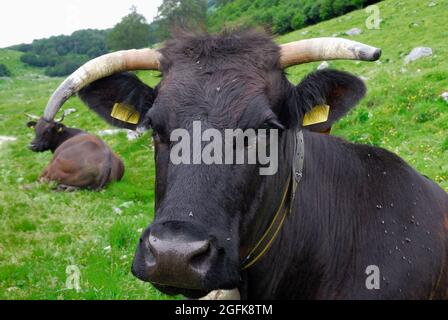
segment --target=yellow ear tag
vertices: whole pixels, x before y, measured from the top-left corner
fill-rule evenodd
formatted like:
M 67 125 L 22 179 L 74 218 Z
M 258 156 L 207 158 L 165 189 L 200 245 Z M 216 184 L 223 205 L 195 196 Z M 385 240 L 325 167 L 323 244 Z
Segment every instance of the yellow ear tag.
M 136 124 L 139 122 L 140 116 L 139 112 L 137 111 L 131 106 L 120 103 L 115 103 L 115 104 L 110 115 L 114 118 L 131 124 Z
M 317 105 L 311 110 L 304 115 L 303 122 L 303 126 L 307 126 L 311 125 L 325 122 L 328 120 L 330 107 L 329 105 Z

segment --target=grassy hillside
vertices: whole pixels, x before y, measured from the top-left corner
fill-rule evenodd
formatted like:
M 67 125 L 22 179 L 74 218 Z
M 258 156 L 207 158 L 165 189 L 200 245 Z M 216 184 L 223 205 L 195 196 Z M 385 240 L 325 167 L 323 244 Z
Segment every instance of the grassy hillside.
M 0 299 L 157 299 L 166 298 L 151 287 L 134 278 L 129 272 L 131 263 L 140 232 L 149 222 L 153 213 L 154 169 L 152 148 L 148 134 L 129 143 L 124 133 L 103 138 L 124 160 L 127 170 L 123 180 L 98 193 L 84 191 L 67 194 L 52 192 L 49 186 L 36 184 L 35 180 L 52 156 L 48 153 L 35 154 L 26 149 L 34 134 L 25 125 L 24 112 L 41 114 L 49 96 L 62 79 L 45 78 L 38 69 L 22 66 L 19 52 L 0 50 L 0 63 L 4 63 L 13 73 L 13 79 L 0 78 L 0 135 L 17 137 L 17 141 L 0 145 L 0 246 Z M 279 43 L 306 38 L 331 35 L 355 27 L 363 28 L 363 34 L 352 38 L 383 48 L 383 57 L 379 63 L 329 62 L 332 67 L 349 71 L 365 78 L 369 90 L 367 96 L 357 108 L 335 126 L 334 133 L 351 141 L 377 145 L 395 152 L 424 174 L 435 180 L 448 191 L 448 104 L 439 98 L 440 93 L 448 90 L 448 56 L 447 29 L 443 23 L 448 7 L 447 3 L 440 1 L 433 7 L 428 7 L 429 1 L 408 0 L 404 1 L 387 1 L 379 3 L 382 22 L 380 30 L 367 30 L 364 24 L 367 14 L 362 10 L 278 38 Z M 74 98 L 64 108 L 74 107 L 79 111 L 69 116 L 65 122 L 70 126 L 80 127 L 93 133 L 109 127 Z M 66 289 L 66 267 L 74 264 L 81 270 L 81 292 Z M 430 46 L 435 54 L 404 66 L 404 56 L 415 46 Z M 288 69 L 290 81 L 296 83 L 307 73 L 315 69 L 318 62 Z M 159 80 L 146 71 L 139 74 L 148 83 L 154 85 Z
M 369 30 L 364 26 L 368 14 L 361 10 L 349 14 L 278 38 L 278 42 L 282 43 L 305 38 L 331 36 L 336 33 L 342 33 L 357 26 L 363 30 L 363 34 L 349 38 L 383 48 L 383 54 L 379 62 L 375 63 L 347 61 L 329 61 L 331 67 L 351 72 L 365 79 L 368 89 L 367 95 L 356 109 L 336 125 L 333 134 L 345 137 L 351 141 L 376 145 L 390 150 L 401 156 L 419 171 L 437 182 L 448 191 L 448 104 L 439 97 L 441 93 L 448 90 L 448 30 L 439 23 L 445 18 L 448 11 L 448 2 L 439 0 L 437 6 L 428 6 L 432 1 L 405 0 L 407 1 L 387 1 L 378 3 L 382 22 L 379 30 Z M 413 48 L 420 46 L 425 46 L 433 48 L 433 55 L 404 65 L 404 58 Z M 297 83 L 303 76 L 316 68 L 320 63 L 313 63 L 288 69 L 291 82 Z
M 0 50 L 0 63 L 5 63 L 16 76 L 11 79 L 0 79 L 0 136 L 13 136 L 18 140 L 0 145 L 0 208 L 0 299 L 159 299 L 165 297 L 149 286 L 134 278 L 129 272 L 134 251 L 142 230 L 149 222 L 152 215 L 154 174 L 153 153 L 147 135 L 129 143 L 124 133 L 103 138 L 123 159 L 126 164 L 126 172 L 123 180 L 98 193 L 82 191 L 69 194 L 52 192 L 51 187 L 35 183 L 38 176 L 51 157 L 50 153 L 33 153 L 26 148 L 35 134 L 26 127 L 27 119 L 23 113 L 41 114 L 49 96 L 62 79 L 44 77 L 39 69 L 24 67 L 19 61 L 19 53 Z M 64 122 L 70 126 L 79 127 L 93 133 L 109 127 L 85 108 L 78 99 L 71 99 L 66 105 L 79 110 Z M 65 289 L 66 267 L 74 264 L 81 270 L 81 289 L 80 293 Z
M 249 27 L 262 25 L 267 26 L 276 34 L 282 34 L 335 17 L 337 17 L 354 10 L 360 9 L 379 0 L 275 0 L 222 0 L 217 2 L 221 4 L 211 9 L 207 18 L 207 24 L 212 31 L 218 31 L 230 26 L 242 26 Z

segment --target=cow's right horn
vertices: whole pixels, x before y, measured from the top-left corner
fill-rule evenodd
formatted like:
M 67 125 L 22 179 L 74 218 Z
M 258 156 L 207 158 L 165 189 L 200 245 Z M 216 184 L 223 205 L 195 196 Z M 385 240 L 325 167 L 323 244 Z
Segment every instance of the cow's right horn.
M 56 114 L 64 103 L 74 94 L 86 86 L 95 81 L 119 72 L 135 70 L 160 70 L 161 53 L 153 49 L 142 49 L 125 50 L 107 54 L 96 58 L 87 62 L 68 77 L 63 82 L 52 95 L 44 111 L 44 118 L 47 120 L 53 120 Z
M 379 59 L 381 55 L 381 49 L 358 42 L 346 39 L 333 37 L 324 37 L 318 38 L 306 39 L 281 45 L 281 63 L 284 68 L 304 63 L 317 61 L 341 59 L 353 60 L 374 61 Z

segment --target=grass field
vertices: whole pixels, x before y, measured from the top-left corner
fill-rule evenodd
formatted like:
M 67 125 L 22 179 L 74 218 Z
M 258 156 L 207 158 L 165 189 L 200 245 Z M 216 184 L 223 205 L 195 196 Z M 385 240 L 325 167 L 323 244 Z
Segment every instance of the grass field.
M 0 288 L 0 299 L 168 299 L 149 285 L 141 282 L 131 275 L 130 268 L 134 252 L 141 230 L 147 226 L 153 214 L 154 171 L 153 152 L 148 134 L 129 142 L 124 133 L 103 138 L 122 158 L 127 166 L 123 181 L 108 186 L 106 190 L 99 193 L 83 191 L 71 193 L 54 193 L 50 186 L 37 184 L 36 179 L 51 157 L 50 153 L 33 153 L 26 148 L 34 133 L 26 127 L 25 112 L 41 114 L 49 96 L 62 79 L 45 78 L 41 70 L 24 66 L 19 62 L 20 53 L 0 49 L 0 63 L 5 63 L 13 73 L 12 79 L 0 78 L 0 136 L 14 136 L 17 140 L 0 145 Z M 356 27 L 363 29 L 363 33 L 353 39 L 383 48 L 383 54 L 380 63 L 330 62 L 331 67 L 346 70 L 365 78 L 369 91 L 363 102 L 334 128 L 334 134 L 355 142 L 377 145 L 397 153 L 421 172 L 436 181 L 448 192 L 448 104 L 438 97 L 444 91 L 448 91 L 448 31 L 445 23 L 448 6 L 447 1 L 437 1 L 437 6 L 428 6 L 430 1 L 409 0 L 405 1 L 387 1 L 379 3 L 382 22 L 379 30 L 367 30 L 364 24 L 368 14 L 362 10 L 280 37 L 279 43 L 310 37 L 327 36 Z M 69 116 L 65 122 L 69 126 L 79 127 L 94 133 L 109 126 L 83 106 L 77 98 L 73 98 L 64 106 L 77 108 L 78 112 Z M 430 46 L 433 50 L 433 55 L 404 66 L 404 56 L 415 46 Z M 81 272 L 80 291 L 66 289 L 66 267 L 76 265 Z M 297 83 L 304 75 L 317 67 L 317 63 L 289 68 L 290 81 Z M 159 80 L 148 72 L 140 72 L 140 76 L 151 86 Z

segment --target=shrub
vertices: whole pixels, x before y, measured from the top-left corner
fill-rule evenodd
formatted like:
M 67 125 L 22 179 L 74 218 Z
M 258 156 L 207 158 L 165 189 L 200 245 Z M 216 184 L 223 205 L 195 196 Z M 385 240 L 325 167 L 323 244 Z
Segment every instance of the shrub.
M 54 66 L 56 62 L 56 58 L 51 56 L 45 56 L 39 55 L 32 53 L 26 53 L 21 56 L 20 60 L 24 63 L 37 67 L 43 67 Z
M 11 76 L 11 72 L 8 69 L 4 64 L 0 64 L 0 77 L 9 77 Z
M 273 17 L 273 30 L 275 33 L 282 34 L 292 30 L 291 27 L 291 21 L 294 14 L 294 12 L 290 9 L 286 7 L 281 7 L 283 8 L 279 8 Z
M 46 69 L 45 74 L 48 76 L 54 77 L 67 76 L 73 72 L 87 61 L 89 60 L 89 56 L 77 55 L 68 55 L 60 60 L 55 66 Z
M 291 21 L 291 28 L 294 29 L 299 29 L 305 26 L 306 17 L 305 16 L 302 11 L 297 11 L 293 17 Z

